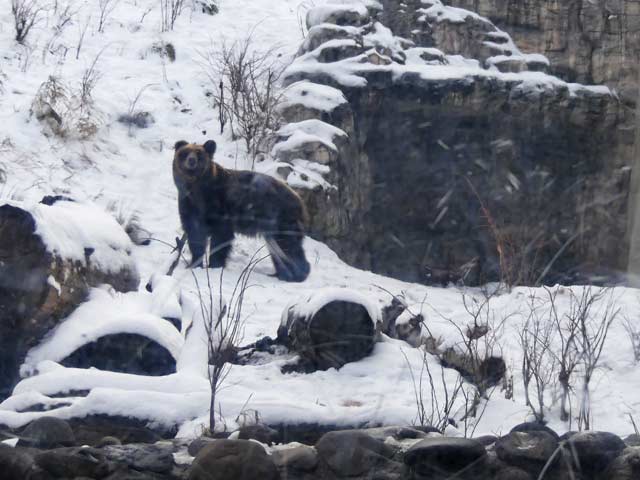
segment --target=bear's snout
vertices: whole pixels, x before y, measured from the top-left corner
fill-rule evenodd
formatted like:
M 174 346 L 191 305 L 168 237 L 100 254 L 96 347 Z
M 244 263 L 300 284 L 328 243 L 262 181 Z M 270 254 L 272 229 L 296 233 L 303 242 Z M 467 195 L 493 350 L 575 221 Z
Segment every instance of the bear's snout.
M 198 164 L 198 159 L 196 155 L 189 155 L 186 159 L 185 164 L 186 168 L 190 170 L 192 170 L 196 168 Z

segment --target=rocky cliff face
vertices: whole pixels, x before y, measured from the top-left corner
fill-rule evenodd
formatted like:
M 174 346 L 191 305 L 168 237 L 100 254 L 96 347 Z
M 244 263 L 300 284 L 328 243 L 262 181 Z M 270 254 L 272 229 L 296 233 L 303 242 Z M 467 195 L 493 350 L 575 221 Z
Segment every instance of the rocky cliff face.
M 502 0 L 449 0 L 447 4 L 473 10 L 488 18 L 499 27 L 509 31 L 514 40 L 523 51 L 544 53 L 551 61 L 551 72 L 568 81 L 606 84 L 614 87 L 625 101 L 634 104 L 638 94 L 638 55 L 640 51 L 640 2 L 633 0 L 610 0 L 606 1 L 574 0 L 551 1 L 535 0 L 520 1 Z
M 446 6 L 437 0 L 407 1 L 386 0 L 383 5 L 373 1 L 331 4 L 311 10 L 308 17 L 309 32 L 299 56 L 286 73 L 286 82 L 291 85 L 285 116 L 290 123 L 276 152 L 289 169 L 282 169 L 290 184 L 301 188 L 312 213 L 314 234 L 330 244 L 347 262 L 406 280 L 425 282 L 463 281 L 470 284 L 501 278 L 514 283 L 569 281 L 626 269 L 628 249 L 622 240 L 627 233 L 627 206 L 634 135 L 628 110 L 608 88 L 569 83 L 544 71 L 555 71 L 546 56 L 522 51 L 507 33 L 476 12 Z M 305 122 L 316 121 L 340 130 L 314 129 L 326 133 L 314 139 L 304 137 Z M 299 175 L 301 165 L 318 175 Z

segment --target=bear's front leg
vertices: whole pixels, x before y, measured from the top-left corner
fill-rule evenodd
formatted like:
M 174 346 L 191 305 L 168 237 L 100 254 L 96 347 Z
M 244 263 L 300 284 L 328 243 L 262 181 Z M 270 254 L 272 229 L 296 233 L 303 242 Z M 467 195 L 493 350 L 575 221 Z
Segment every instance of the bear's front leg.
M 234 233 L 231 225 L 225 225 L 221 225 L 211 230 L 211 234 L 212 238 L 211 243 L 211 251 L 209 259 L 209 268 L 217 268 L 224 267 L 228 256 L 231 250 L 234 237 Z
M 198 217 L 196 213 L 186 201 L 179 201 L 179 211 L 182 225 L 184 230 L 187 235 L 187 241 L 192 259 L 190 266 L 191 268 L 202 267 L 207 245 L 207 237 L 205 229 L 203 227 L 202 222 Z

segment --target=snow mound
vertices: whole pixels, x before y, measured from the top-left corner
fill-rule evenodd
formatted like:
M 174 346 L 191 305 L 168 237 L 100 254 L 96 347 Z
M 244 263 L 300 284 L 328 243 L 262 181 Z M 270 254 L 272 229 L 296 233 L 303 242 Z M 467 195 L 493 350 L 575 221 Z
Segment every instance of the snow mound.
M 153 311 L 167 311 L 173 314 L 174 318 L 181 318 L 174 308 L 158 308 L 160 299 L 168 301 L 170 307 L 174 307 L 175 296 L 159 297 L 158 293 L 152 294 L 142 291 L 123 294 L 113 293 L 99 289 L 93 289 L 87 302 L 83 303 L 40 344 L 29 351 L 21 370 L 22 376 L 30 375 L 37 371 L 38 364 L 44 360 L 61 361 L 83 346 L 107 335 L 123 333 L 136 334 L 149 338 L 166 348 L 173 357 L 177 359 L 184 343 L 182 335 L 170 322 L 157 315 Z M 167 294 L 160 289 L 161 294 Z
M 59 201 L 51 205 L 39 203 L 30 205 L 20 202 L 11 201 L 10 204 L 30 212 L 36 223 L 35 233 L 41 238 L 48 251 L 55 254 L 64 259 L 87 265 L 87 252 L 90 251 L 90 262 L 104 271 L 115 273 L 127 269 L 136 270 L 131 254 L 133 245 L 130 239 L 114 217 L 95 204 L 66 201 Z

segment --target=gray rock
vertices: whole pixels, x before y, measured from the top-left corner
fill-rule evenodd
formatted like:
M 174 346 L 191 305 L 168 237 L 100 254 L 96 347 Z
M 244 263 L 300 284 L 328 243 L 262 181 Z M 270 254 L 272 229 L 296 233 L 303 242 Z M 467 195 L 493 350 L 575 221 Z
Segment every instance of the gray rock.
M 117 445 L 106 446 L 102 450 L 106 458 L 110 461 L 115 463 L 124 464 L 133 469 L 143 471 L 148 471 L 158 473 L 170 472 L 174 465 L 173 455 L 174 449 L 172 444 L 169 443 L 165 444 L 157 443 L 152 445 L 146 444 L 139 444 Z
M 28 446 L 38 448 L 48 449 L 52 448 L 73 446 L 76 440 L 73 432 L 68 422 L 62 419 L 44 416 L 33 421 L 22 431 L 21 437 L 18 443 L 19 446 Z
M 309 472 L 314 471 L 318 464 L 318 455 L 316 451 L 313 447 L 305 446 L 297 446 L 297 447 L 275 450 L 272 454 L 272 458 L 277 467 L 281 470 L 300 472 Z
M 320 439 L 316 445 L 319 460 L 329 468 L 331 472 L 341 477 L 350 477 L 364 475 L 384 468 L 389 462 L 394 452 L 392 448 L 380 441 L 373 438 L 358 430 L 347 430 L 345 431 L 329 432 Z
M 55 478 L 74 478 L 78 477 L 101 478 L 106 476 L 113 470 L 113 466 L 108 463 L 105 458 L 99 450 L 91 448 L 83 448 L 75 447 L 73 448 L 64 448 L 45 451 L 35 455 L 35 462 L 37 466 L 51 475 Z
M 523 432 L 542 431 L 548 433 L 556 439 L 559 440 L 561 439 L 555 431 L 543 424 L 536 422 L 527 422 L 516 425 L 512 428 L 510 432 Z
M 270 445 L 277 441 L 278 435 L 277 431 L 265 425 L 250 425 L 239 428 L 238 439 L 243 440 L 248 440 L 253 439 L 265 444 Z
M 602 480 L 637 480 L 640 476 L 640 447 L 627 447 L 610 464 L 602 476 Z
M 566 443 L 565 448 L 575 460 L 576 465 L 578 469 L 587 474 L 592 474 L 600 472 L 606 468 L 612 460 L 618 456 L 626 447 L 625 443 L 617 436 L 611 433 L 594 431 L 578 432 L 570 438 Z
M 4 480 L 24 480 L 28 478 L 30 473 L 35 469 L 35 464 L 33 458 L 21 449 L 17 448 L 15 449 L 3 444 L 0 444 L 0 471 Z
M 494 447 L 497 454 L 498 458 L 506 463 L 526 470 L 535 474 L 539 473 L 558 447 L 558 440 L 548 433 L 543 431 L 536 431 L 520 432 L 516 431 L 498 439 Z
M 217 441 L 218 440 L 205 436 L 201 436 L 192 441 L 189 445 L 187 449 L 189 455 L 196 457 L 200 451 L 205 447 Z
M 632 447 L 639 447 L 640 445 L 640 435 L 636 434 L 632 434 L 624 438 L 624 441 L 627 446 Z
M 192 465 L 188 478 L 194 480 L 275 480 L 279 478 L 279 474 L 273 461 L 259 444 L 251 441 L 241 440 L 219 440 L 205 447 L 199 452 Z
M 430 438 L 422 440 L 414 445 L 405 453 L 404 461 L 416 475 L 428 478 L 448 478 L 456 473 L 473 467 L 480 468 L 486 456 L 485 446 L 474 440 L 470 439 L 446 437 Z

